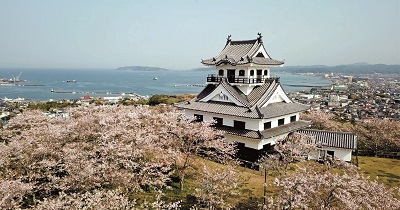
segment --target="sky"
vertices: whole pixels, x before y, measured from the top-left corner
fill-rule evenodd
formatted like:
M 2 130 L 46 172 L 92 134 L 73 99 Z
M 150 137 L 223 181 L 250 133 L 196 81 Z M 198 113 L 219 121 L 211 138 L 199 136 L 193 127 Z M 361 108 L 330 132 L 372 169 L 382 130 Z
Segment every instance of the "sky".
M 75 0 L 0 0 L 0 68 L 105 68 L 112 69 L 123 66 L 154 66 L 180 70 L 202 67 L 200 59 L 207 59 L 218 55 L 225 45 L 227 36 L 232 35 L 231 40 L 247 40 L 257 38 L 257 33 L 262 33 L 264 45 L 272 59 L 284 60 L 286 66 L 303 65 L 336 65 L 363 62 L 374 64 L 400 64 L 400 0 L 394 0 L 305 0 L 249 0 L 243 1 L 231 0 Z

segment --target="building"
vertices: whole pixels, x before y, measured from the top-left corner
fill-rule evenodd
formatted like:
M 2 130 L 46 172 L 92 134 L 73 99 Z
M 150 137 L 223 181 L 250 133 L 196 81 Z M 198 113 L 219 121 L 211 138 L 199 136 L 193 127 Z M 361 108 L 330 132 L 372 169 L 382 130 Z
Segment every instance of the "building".
M 198 94 L 196 98 L 190 101 L 178 104 L 176 106 L 185 110 L 186 117 L 196 117 L 199 121 L 208 120 L 215 120 L 217 129 L 224 131 L 226 140 L 238 142 L 239 158 L 250 161 L 254 161 L 258 159 L 263 152 L 269 150 L 276 141 L 286 136 L 292 132 L 309 126 L 309 122 L 299 120 L 299 114 L 310 107 L 290 100 L 284 91 L 278 78 L 271 77 L 271 67 L 281 66 L 285 62 L 272 59 L 264 47 L 261 34 L 258 34 L 258 38 L 251 40 L 234 41 L 228 36 L 225 46 L 218 56 L 206 60 L 202 60 L 202 64 L 209 66 L 215 66 L 216 70 L 216 74 L 207 75 L 207 86 Z
M 308 159 L 321 160 L 325 159 L 328 155 L 332 157 L 336 157 L 342 160 L 349 162 L 351 161 L 352 153 L 356 148 L 356 136 L 354 133 L 344 132 L 338 132 L 328 131 L 309 129 L 303 129 L 296 132 L 300 133 L 305 134 L 311 137 L 311 143 L 315 143 L 318 147 L 317 151 L 313 151 L 308 155 Z
M 260 32 L 256 39 L 250 40 L 232 41 L 229 35 L 226 43 L 219 55 L 202 61 L 201 63 L 207 66 L 214 66 L 216 72 L 207 76 L 207 86 L 192 100 L 175 105 L 184 110 L 187 117 L 195 117 L 199 121 L 215 120 L 217 129 L 222 130 L 227 141 L 238 143 L 238 158 L 246 161 L 255 162 L 266 152 L 272 149 L 275 142 L 286 137 L 290 133 L 309 127 L 310 122 L 300 120 L 300 113 L 310 109 L 309 106 L 292 101 L 286 94 L 278 78 L 271 77 L 271 67 L 281 66 L 285 62 L 272 59 L 264 47 Z M 332 154 L 331 150 L 323 150 L 328 154 Z M 316 159 L 322 157 L 320 150 Z M 323 136 L 324 131 L 320 131 L 319 136 Z M 335 154 L 341 154 L 338 149 Z M 342 156 L 348 158 L 348 154 Z M 327 138 L 328 142 L 333 140 Z

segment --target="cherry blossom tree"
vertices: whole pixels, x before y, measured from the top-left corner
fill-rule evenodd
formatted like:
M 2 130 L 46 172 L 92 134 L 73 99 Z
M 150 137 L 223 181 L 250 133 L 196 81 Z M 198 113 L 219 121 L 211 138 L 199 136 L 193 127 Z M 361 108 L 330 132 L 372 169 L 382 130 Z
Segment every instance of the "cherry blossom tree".
M 146 201 L 141 204 L 137 203 L 136 199 L 130 199 L 129 196 L 120 189 L 112 190 L 95 190 L 90 192 L 80 193 L 66 194 L 62 191 L 57 198 L 53 199 L 45 199 L 38 204 L 35 208 L 40 210 L 43 209 L 113 209 L 117 210 L 122 209 L 165 209 L 179 209 L 179 202 L 168 203 L 161 200 L 162 193 L 158 193 L 155 201 L 151 202 Z
M 233 158 L 236 152 L 234 144 L 224 141 L 223 137 L 221 132 L 213 130 L 211 126 L 214 122 L 210 121 L 206 122 L 199 122 L 193 123 L 194 119 L 182 120 L 182 123 L 169 126 L 170 130 L 169 132 L 176 138 L 170 138 L 172 141 L 173 147 L 177 149 L 181 155 L 176 155 L 174 159 L 175 168 L 180 178 L 180 189 L 183 190 L 183 186 L 184 178 L 187 172 L 192 166 L 194 160 L 193 158 L 200 154 L 214 161 L 224 164 L 232 163 L 235 161 Z
M 400 209 L 400 203 L 398 199 L 400 194 L 398 189 L 387 189 L 384 185 L 379 183 L 375 180 L 371 181 L 367 178 L 357 173 L 350 174 L 333 172 L 328 170 L 320 171 L 310 168 L 302 168 L 297 171 L 276 179 L 274 184 L 278 187 L 279 191 L 275 197 L 269 199 L 267 205 L 268 209 Z
M 335 115 L 328 113 L 320 111 L 312 111 L 308 113 L 301 116 L 302 120 L 308 120 L 312 122 L 312 127 L 316 129 L 336 131 L 349 132 L 353 132 L 357 134 L 358 138 L 358 142 L 357 144 L 358 150 L 371 151 L 377 156 L 379 152 L 392 152 L 399 151 L 400 147 L 400 122 L 384 119 L 371 119 L 359 122 L 354 125 L 347 123 L 342 123 L 337 121 Z
M 136 205 L 132 199 L 126 202 L 126 193 L 153 190 L 158 191 L 165 188 L 172 175 L 176 173 L 185 174 L 184 168 L 188 166 L 187 162 L 202 149 L 208 157 L 224 162 L 234 151 L 233 146 L 224 142 L 219 133 L 215 133 L 212 127 L 208 127 L 211 123 L 195 124 L 189 119 L 184 118 L 183 114 L 170 107 L 157 107 L 153 108 L 118 106 L 106 106 L 94 107 L 77 107 L 68 110 L 70 118 L 58 116 L 52 118 L 39 111 L 27 111 L 11 120 L 9 124 L 2 130 L 2 140 L 0 144 L 0 186 L 15 186 L 15 197 L 4 196 L 7 205 L 16 205 L 15 208 L 51 204 L 65 206 L 93 205 L 88 203 L 82 204 L 81 196 L 92 199 L 117 200 L 122 202 L 115 205 L 122 207 Z M 156 208 L 169 205 L 159 199 L 158 203 L 148 202 Z M 122 194 L 111 191 L 118 188 L 122 190 Z
M 393 121 L 385 119 L 371 119 L 357 124 L 354 129 L 358 136 L 359 141 L 358 142 L 358 148 L 362 150 L 366 150 L 373 151 L 376 157 L 379 152 L 394 152 L 400 150 L 400 122 L 396 121 Z
M 318 110 L 314 111 L 308 112 L 302 115 L 301 114 L 301 119 L 304 120 L 311 121 L 312 123 L 312 128 L 321 130 L 340 131 L 347 132 L 345 131 L 350 131 L 351 127 L 351 124 L 347 123 L 341 123 L 337 121 L 337 117 L 333 114 L 321 111 L 322 110 Z
M 0 179 L 0 208 L 3 209 L 12 209 L 20 204 L 23 200 L 23 196 L 31 192 L 31 191 L 33 187 L 31 183 L 25 183 L 20 181 L 22 180 L 6 180 Z
M 227 200 L 238 193 L 237 189 L 238 189 L 237 183 L 239 182 L 240 177 L 238 173 L 236 172 L 232 166 L 222 167 L 211 169 L 204 164 L 202 172 L 202 176 L 199 177 L 199 186 L 195 190 L 195 195 L 197 199 L 200 208 L 209 209 L 230 209 L 234 206 Z
M 358 173 L 356 167 L 348 163 L 332 158 L 325 160 L 325 164 L 298 164 L 292 165 L 294 170 L 288 171 L 288 165 L 292 163 L 304 160 L 304 154 L 308 154 L 309 151 L 315 149 L 315 145 L 309 145 L 309 141 L 305 136 L 290 136 L 284 140 L 279 141 L 275 147 L 278 154 L 270 156 L 270 159 L 264 159 L 264 165 L 270 170 L 279 171 L 278 175 L 272 185 L 278 190 L 274 196 L 269 198 L 263 208 L 268 209 L 396 209 L 400 208 L 400 201 L 398 200 L 400 193 L 398 188 L 387 189 L 383 184 L 379 184 L 376 180 L 372 181 Z
M 317 145 L 313 142 L 310 136 L 296 132 L 291 134 L 284 139 L 278 140 L 274 146 L 275 154 L 268 154 L 262 158 L 259 162 L 265 169 L 280 173 L 281 174 L 285 174 L 287 171 L 290 164 L 297 162 L 301 162 L 307 160 L 307 157 L 310 152 L 317 149 Z

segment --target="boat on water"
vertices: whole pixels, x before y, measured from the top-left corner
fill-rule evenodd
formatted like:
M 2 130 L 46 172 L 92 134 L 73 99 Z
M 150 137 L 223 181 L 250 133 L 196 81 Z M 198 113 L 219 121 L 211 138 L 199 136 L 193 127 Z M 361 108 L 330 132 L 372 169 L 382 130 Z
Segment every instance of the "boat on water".
M 154 77 L 153 80 L 158 80 L 158 78 L 156 77 Z
M 66 80 L 67 83 L 76 83 L 78 81 L 74 80 Z
M 3 81 L 5 80 L 0 79 L 0 85 L 3 86 L 12 86 L 16 84 L 13 82 L 7 81 Z
M 14 76 L 12 73 L 13 77 L 9 79 L 7 78 L 0 78 L 0 85 L 5 85 L 9 86 L 14 85 L 17 83 L 22 82 L 26 82 L 26 80 L 21 80 L 20 77 L 22 73 L 22 70 L 18 76 Z

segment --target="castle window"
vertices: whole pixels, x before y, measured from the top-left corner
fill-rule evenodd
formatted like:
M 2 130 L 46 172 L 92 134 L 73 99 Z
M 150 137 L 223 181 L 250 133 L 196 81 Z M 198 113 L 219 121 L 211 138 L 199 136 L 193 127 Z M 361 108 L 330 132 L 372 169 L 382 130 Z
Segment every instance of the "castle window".
M 257 70 L 257 75 L 262 75 L 262 70 Z
M 264 57 L 263 53 L 259 52 L 256 56 L 257 57 Z
M 239 121 L 234 120 L 234 128 L 244 130 L 245 128 L 245 122 Z
M 219 95 L 219 100 L 223 100 L 227 101 L 228 100 L 228 96 L 227 96 L 221 92 Z
M 239 76 L 245 76 L 245 71 L 244 70 L 240 70 L 239 72 Z
M 223 125 L 223 118 L 214 117 L 214 119 L 213 117 L 214 121 L 216 121 L 215 125 Z
M 329 156 L 334 157 L 334 151 L 329 151 L 328 149 L 327 154 L 327 155 L 331 155 Z
M 278 121 L 278 126 L 284 125 L 284 118 L 280 119 Z
M 296 120 L 296 115 L 290 117 L 290 122 L 295 122 Z
M 195 114 L 194 113 L 195 121 L 198 122 L 202 122 L 203 120 L 203 115 Z
M 267 129 L 271 128 L 271 121 L 269 122 L 264 123 L 264 130 Z
M 224 76 L 224 70 L 222 69 L 220 69 L 218 75 L 220 76 Z
M 254 70 L 250 70 L 250 76 L 254 76 Z
M 264 75 L 267 76 L 268 74 L 268 70 L 264 70 Z

